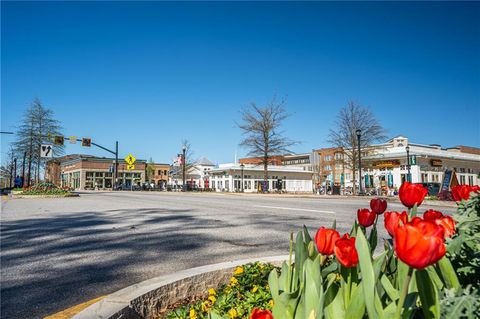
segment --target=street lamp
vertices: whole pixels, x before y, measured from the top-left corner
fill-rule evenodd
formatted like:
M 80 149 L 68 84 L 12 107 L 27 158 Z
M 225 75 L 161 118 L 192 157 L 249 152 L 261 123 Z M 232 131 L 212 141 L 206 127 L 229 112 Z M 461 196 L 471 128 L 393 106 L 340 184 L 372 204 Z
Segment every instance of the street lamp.
M 186 152 L 186 146 L 184 145 L 182 149 L 183 153 L 182 159 L 183 167 L 183 191 L 186 191 L 186 158 L 185 160 Z
M 407 181 L 410 182 L 411 182 L 411 178 L 410 165 L 410 159 L 409 150 L 410 150 L 408 145 L 406 146 L 407 162 Z
M 361 129 L 357 129 L 356 131 L 358 148 L 358 157 L 359 175 L 359 191 L 358 195 L 363 195 L 362 183 L 361 168 L 361 148 L 360 144 L 361 140 Z
M 244 190 L 244 165 L 243 163 L 240 165 L 241 169 L 241 191 L 243 194 Z

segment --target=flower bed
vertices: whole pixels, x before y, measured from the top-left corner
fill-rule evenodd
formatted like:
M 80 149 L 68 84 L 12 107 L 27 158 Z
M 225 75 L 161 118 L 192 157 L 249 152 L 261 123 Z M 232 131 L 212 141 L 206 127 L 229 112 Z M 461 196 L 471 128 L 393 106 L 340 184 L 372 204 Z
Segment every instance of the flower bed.
M 63 188 L 60 188 L 55 185 L 51 183 L 40 183 L 30 187 L 23 188 L 21 192 L 15 192 L 16 197 L 32 196 L 39 197 L 50 197 L 48 196 L 57 197 L 63 197 L 72 195 L 71 189 L 67 187 Z
M 283 263 L 281 269 L 273 268 L 268 277 L 268 286 L 265 285 L 266 273 L 262 272 L 258 284 L 252 282 L 252 274 L 258 271 L 258 265 L 248 265 L 237 269 L 228 285 L 222 286 L 218 292 L 212 290 L 207 298 L 172 311 L 167 318 L 249 318 L 253 319 L 356 318 L 478 318 L 480 311 L 480 199 L 478 188 L 462 185 L 453 188 L 452 193 L 459 207 L 453 218 L 435 210 L 427 210 L 422 217 L 416 215 L 428 191 L 421 185 L 406 182 L 400 188 L 399 197 L 406 210 L 402 212 L 387 211 L 387 202 L 381 199 L 371 199 L 370 208 L 358 209 L 357 220 L 348 233 L 341 235 L 336 229 L 335 221 L 331 228 L 320 227 L 312 239 L 306 227 L 290 240 L 290 260 Z M 379 243 L 377 237 L 377 223 L 382 220 L 392 239 Z M 372 255 L 378 244 L 384 245 L 384 251 L 376 256 Z

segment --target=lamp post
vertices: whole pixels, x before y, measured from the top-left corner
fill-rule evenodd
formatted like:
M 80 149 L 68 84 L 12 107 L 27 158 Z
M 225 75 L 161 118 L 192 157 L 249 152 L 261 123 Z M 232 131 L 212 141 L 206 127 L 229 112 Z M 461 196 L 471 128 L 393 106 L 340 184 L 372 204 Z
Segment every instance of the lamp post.
M 183 189 L 182 189 L 185 193 L 186 189 L 186 161 L 185 157 L 186 153 L 186 146 L 183 146 L 182 151 L 183 151 L 182 155 L 183 173 Z
M 410 182 L 411 182 L 411 178 L 410 165 L 410 158 L 409 147 L 407 144 L 406 148 L 407 164 L 407 181 Z
M 359 191 L 358 195 L 363 195 L 362 181 L 361 170 L 361 148 L 360 144 L 361 140 L 361 129 L 357 129 L 356 131 L 358 148 L 358 157 L 359 175 Z
M 241 169 L 241 191 L 243 194 L 244 190 L 244 165 L 243 163 L 240 165 Z

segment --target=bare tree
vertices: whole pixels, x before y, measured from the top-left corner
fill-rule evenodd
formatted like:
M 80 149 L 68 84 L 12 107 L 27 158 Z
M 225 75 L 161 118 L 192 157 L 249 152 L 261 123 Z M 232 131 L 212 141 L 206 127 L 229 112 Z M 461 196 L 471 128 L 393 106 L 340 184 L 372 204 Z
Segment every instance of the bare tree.
M 25 151 L 27 155 L 27 186 L 32 178 L 32 164 L 35 172 L 33 176 L 37 182 L 40 180 L 40 173 L 43 167 L 45 160 L 40 157 L 40 150 L 41 144 L 50 143 L 55 135 L 61 135 L 60 131 L 61 127 L 58 120 L 54 119 L 54 114 L 52 110 L 44 107 L 39 99 L 35 99 L 30 106 L 25 112 L 21 123 L 17 128 L 17 138 L 14 144 L 17 156 L 21 157 Z M 53 145 L 53 155 L 56 156 L 63 154 L 64 149 L 64 145 Z
M 236 125 L 241 129 L 244 138 L 239 145 L 249 150 L 248 155 L 260 158 L 260 162 L 263 166 L 264 170 L 264 182 L 266 186 L 268 182 L 268 167 L 269 159 L 273 156 L 291 152 L 287 149 L 298 143 L 285 137 L 284 132 L 280 131 L 281 126 L 284 120 L 291 116 L 285 112 L 286 98 L 278 102 L 275 97 L 263 107 L 262 107 L 253 102 L 241 110 L 242 119 L 242 123 Z
M 358 159 L 358 142 L 356 132 L 357 128 L 361 130 L 361 136 L 360 147 L 365 148 L 375 142 L 382 140 L 386 138 L 386 131 L 380 124 L 372 112 L 368 109 L 350 101 L 347 106 L 343 107 L 339 112 L 335 123 L 335 127 L 330 129 L 328 142 L 343 149 L 346 158 L 344 162 L 345 167 L 352 168 L 354 193 L 356 186 L 356 171 Z M 361 177 L 358 179 L 361 181 Z

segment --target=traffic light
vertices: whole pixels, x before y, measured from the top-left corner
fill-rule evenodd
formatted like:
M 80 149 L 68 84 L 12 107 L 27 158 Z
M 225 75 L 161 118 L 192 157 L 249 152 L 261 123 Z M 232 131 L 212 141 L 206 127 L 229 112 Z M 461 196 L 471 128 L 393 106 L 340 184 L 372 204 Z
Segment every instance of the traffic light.
M 91 138 L 82 138 L 82 146 L 86 147 L 90 147 L 91 145 Z
M 62 136 L 55 136 L 54 139 L 54 144 L 57 145 L 64 145 L 64 137 Z

